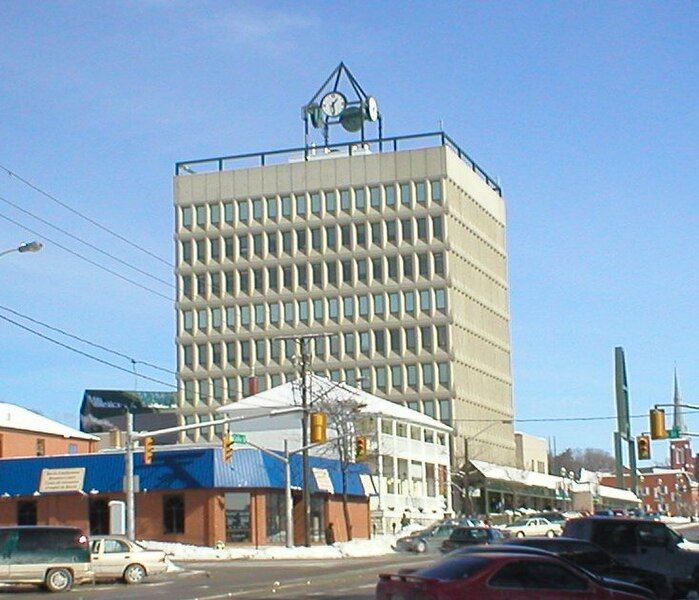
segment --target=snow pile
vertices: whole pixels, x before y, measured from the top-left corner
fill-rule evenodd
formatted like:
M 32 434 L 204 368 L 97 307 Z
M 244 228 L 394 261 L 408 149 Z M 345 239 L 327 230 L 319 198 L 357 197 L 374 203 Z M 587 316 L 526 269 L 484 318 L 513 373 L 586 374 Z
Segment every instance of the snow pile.
M 178 561 L 204 561 L 257 560 L 306 560 L 374 557 L 394 553 L 392 547 L 398 537 L 402 537 L 409 532 L 407 528 L 396 535 L 388 535 L 376 536 L 371 539 L 356 539 L 349 542 L 339 542 L 332 545 L 320 545 L 308 547 L 302 546 L 291 548 L 281 546 L 241 547 L 227 547 L 222 549 L 184 544 L 144 540 L 138 543 L 149 549 L 163 550 L 170 555 L 171 560 Z

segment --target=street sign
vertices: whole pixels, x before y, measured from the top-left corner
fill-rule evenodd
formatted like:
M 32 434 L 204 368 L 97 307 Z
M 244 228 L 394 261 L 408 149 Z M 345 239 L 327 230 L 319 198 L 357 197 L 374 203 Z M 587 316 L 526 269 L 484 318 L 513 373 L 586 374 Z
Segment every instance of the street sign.
M 245 444 L 247 441 L 246 435 L 233 433 L 231 436 L 232 441 L 237 444 Z
M 679 439 L 680 437 L 680 432 L 679 428 L 672 427 L 674 428 L 667 430 L 667 437 L 670 439 Z

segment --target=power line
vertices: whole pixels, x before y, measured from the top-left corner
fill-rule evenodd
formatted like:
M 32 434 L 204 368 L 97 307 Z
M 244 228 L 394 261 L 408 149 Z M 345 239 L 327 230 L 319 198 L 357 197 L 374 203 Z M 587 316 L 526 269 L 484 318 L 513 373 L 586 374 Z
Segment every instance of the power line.
M 95 226 L 136 249 L 148 255 L 162 263 L 170 267 L 174 267 L 173 264 L 129 239 L 103 225 L 97 221 L 84 214 L 42 189 L 37 185 L 26 179 L 4 166 L 0 164 L 0 169 L 4 171 L 11 177 L 15 178 L 30 188 L 56 203 L 76 215 Z
M 171 282 L 160 278 L 128 262 L 121 259 L 91 243 L 79 237 L 39 216 L 11 201 L 4 197 L 0 196 L 1 201 L 29 216 L 71 238 L 85 245 L 91 249 L 147 277 L 174 289 L 175 287 Z
M 114 270 L 88 258 L 77 252 L 44 235 L 29 227 L 24 225 L 12 218 L 0 213 L 0 218 L 4 219 L 9 222 L 49 242 L 76 257 L 113 275 L 138 287 L 167 300 L 173 303 L 173 298 L 159 292 L 121 274 Z

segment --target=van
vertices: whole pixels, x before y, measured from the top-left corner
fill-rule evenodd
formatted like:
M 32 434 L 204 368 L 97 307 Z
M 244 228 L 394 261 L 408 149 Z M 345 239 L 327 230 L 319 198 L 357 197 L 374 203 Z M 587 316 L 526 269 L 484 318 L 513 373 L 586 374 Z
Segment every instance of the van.
M 69 527 L 35 526 L 19 526 L 15 527 L 0 527 L 0 582 L 12 584 L 33 584 L 42 585 L 52 592 L 61 592 L 70 590 L 73 585 L 92 580 L 91 557 L 87 538 L 80 529 Z

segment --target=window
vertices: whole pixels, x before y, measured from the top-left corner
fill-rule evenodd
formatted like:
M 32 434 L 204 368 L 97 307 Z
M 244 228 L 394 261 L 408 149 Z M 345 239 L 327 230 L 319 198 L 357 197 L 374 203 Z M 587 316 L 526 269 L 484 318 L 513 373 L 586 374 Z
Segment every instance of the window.
M 273 303 L 269 305 L 269 315 L 270 323 L 275 324 L 279 323 L 279 315 L 280 317 L 279 308 L 279 303 Z
M 364 188 L 357 188 L 354 190 L 355 200 L 355 208 L 358 210 L 364 210 L 366 206 L 365 192 Z
M 261 257 L 263 254 L 263 234 L 259 233 L 252 236 L 253 242 L 253 251 L 254 255 Z
M 207 363 L 207 344 L 199 344 L 197 346 L 198 362 L 200 366 L 206 367 Z
M 434 387 L 434 369 L 433 364 L 429 363 L 422 364 L 422 377 L 423 385 L 430 388 Z M 434 416 L 433 414 L 429 416 Z
M 400 330 L 396 329 L 392 329 L 389 331 L 390 343 L 390 347 L 392 352 L 400 353 Z
M 338 298 L 329 298 L 328 301 L 328 314 L 331 319 L 337 320 L 338 316 Z
M 449 386 L 449 363 L 439 363 L 438 366 L 439 383 L 444 386 Z
M 401 203 L 405 205 L 411 205 L 411 188 L 410 183 L 404 183 L 400 185 Z
M 290 301 L 286 301 L 288 302 L 284 302 L 284 318 L 286 323 L 289 324 L 293 323 L 294 319 L 294 303 Z
M 37 525 L 37 505 L 35 501 L 19 501 L 17 504 L 17 525 L 22 526 L 30 526 Z
M 666 547 L 669 540 L 668 532 L 664 525 L 644 524 L 639 524 L 637 529 L 640 548 L 657 547 Z
M 283 286 L 289 289 L 292 287 L 292 270 L 290 266 L 282 267 L 282 272 Z
M 366 223 L 355 224 L 355 228 L 356 244 L 358 246 L 367 246 L 366 231 Z
M 444 228 L 443 223 L 443 216 L 432 216 L 433 237 L 437 239 L 443 239 Z
M 375 351 L 378 353 L 385 354 L 385 332 L 382 330 L 374 330 L 374 343 Z
M 321 228 L 316 228 L 311 230 L 311 246 L 313 250 L 320 251 L 322 246 L 321 241 Z
M 204 262 L 206 261 L 206 240 L 200 240 L 195 242 L 197 255 L 197 260 Z
M 247 223 L 249 220 L 249 206 L 247 200 L 239 200 L 238 203 L 238 219 L 240 222 Z
M 417 256 L 418 260 L 418 271 L 420 276 L 425 277 L 429 277 L 429 273 L 428 254 L 421 254 Z
M 345 260 L 341 262 L 343 277 L 343 282 L 350 285 L 352 284 L 352 262 L 349 260 Z
M 313 302 L 313 313 L 314 319 L 318 322 L 322 323 L 324 318 L 324 299 L 314 299 Z
M 420 298 L 420 310 L 424 312 L 429 312 L 431 308 L 431 297 L 430 290 L 421 290 L 419 294 Z
M 264 292 L 264 269 L 255 269 L 252 271 L 253 277 L 253 289 L 259 292 Z
M 434 265 L 434 273 L 437 275 L 444 275 L 444 254 L 440 252 L 433 255 Z
M 328 284 L 333 285 L 337 285 L 337 264 L 334 262 L 330 262 L 326 264 L 327 276 L 327 280 Z
M 292 250 L 292 231 L 283 231 L 282 234 L 282 248 L 283 252 L 291 254 Z
M 387 185 L 384 190 L 385 194 L 385 200 L 386 206 L 394 206 L 396 202 L 395 186 L 391 185 Z
M 423 403 L 423 413 L 427 416 L 434 418 L 435 416 L 435 408 L 434 401 L 430 400 L 424 400 Z M 427 431 L 425 431 L 425 438 L 427 438 Z
M 343 333 L 344 343 L 344 350 L 345 354 L 354 355 L 355 351 L 355 336 L 353 332 Z
M 241 363 L 249 363 L 251 351 L 250 350 L 250 341 L 244 340 L 239 342 L 240 352 L 240 359 Z
M 261 198 L 256 198 L 252 200 L 252 205 L 253 219 L 258 221 L 262 220 L 263 214 L 263 202 Z
M 306 214 L 306 198 L 304 194 L 302 194 L 295 196 L 296 204 L 296 213 L 299 217 Z
M 305 252 L 306 248 L 306 230 L 296 230 L 297 242 L 297 250 L 300 252 Z
M 193 327 L 193 320 L 192 311 L 188 310 L 182 312 L 182 317 L 183 327 L 185 331 L 192 331 Z
M 446 290 L 440 289 L 435 291 L 435 306 L 437 310 L 444 310 L 446 306 L 445 291 Z
M 291 217 L 292 208 L 292 204 L 290 196 L 283 196 L 281 199 L 281 210 L 282 216 L 287 218 Z
M 358 311 L 360 316 L 364 317 L 368 316 L 369 310 L 369 296 L 358 296 Z
M 434 180 L 430 182 L 432 200 L 438 202 L 442 200 L 442 188 L 441 181 L 437 180 Z
M 396 232 L 397 230 L 396 225 L 396 221 L 387 221 L 386 224 L 386 242 L 396 242 L 397 233 Z
M 193 361 L 192 346 L 187 345 L 183 347 L 183 361 L 184 365 L 190 368 L 192 367 Z
M 220 277 L 220 273 L 212 273 L 210 276 L 210 293 L 216 296 L 220 296 L 221 292 L 221 287 L 220 283 L 221 281 Z
M 351 234 L 350 225 L 341 225 L 340 228 L 342 244 L 345 247 L 349 248 L 351 244 Z
M 278 210 L 277 203 L 277 197 L 267 198 L 267 215 L 270 220 L 276 219 Z
M 211 326 L 214 328 L 219 329 L 222 323 L 221 312 L 221 308 L 213 308 L 211 311 Z
M 307 271 L 306 264 L 297 266 L 297 286 L 301 288 L 307 288 Z
M 395 388 L 402 388 L 402 370 L 400 365 L 391 367 L 391 372 L 392 386 Z
M 254 306 L 255 318 L 255 323 L 258 325 L 264 325 L 265 319 L 265 304 L 258 304 Z
M 392 292 L 394 293 L 389 293 L 388 297 L 389 301 L 389 310 L 391 314 L 398 314 L 400 307 L 399 292 Z
M 332 250 L 336 249 L 336 242 L 337 242 L 335 226 L 327 226 L 325 230 L 326 234 L 326 243 L 327 249 L 332 249 Z
M 380 281 L 383 279 L 382 258 L 372 258 L 372 276 L 374 281 Z
M 407 384 L 412 387 L 415 387 L 417 384 L 417 369 L 416 365 L 408 365 L 406 369 L 407 373 Z
M 299 321 L 307 323 L 309 320 L 308 300 L 303 300 L 298 302 L 298 307 Z
M 377 315 L 383 315 L 385 310 L 384 302 L 384 298 L 383 294 L 373 294 L 374 314 Z
M 405 329 L 406 349 L 414 352 L 416 349 L 416 330 L 413 328 Z
M 387 258 L 387 265 L 388 277 L 393 279 L 397 278 L 398 274 L 398 270 L 397 263 L 398 260 L 396 256 L 392 256 Z
M 357 278 L 359 282 L 366 283 L 368 278 L 367 275 L 367 259 L 358 259 L 357 262 Z
M 163 498 L 163 530 L 165 534 L 177 534 L 185 532 L 184 526 L 185 522 L 185 504 L 183 495 L 165 495 Z
M 405 312 L 410 314 L 414 314 L 415 310 L 415 292 L 411 290 L 409 291 L 403 292 L 404 302 L 404 308 Z
M 322 279 L 322 263 L 315 263 L 311 265 L 312 283 L 321 288 L 323 284 Z
M 250 308 L 248 305 L 240 306 L 240 324 L 245 327 L 250 324 Z
M 442 422 L 449 423 L 451 420 L 451 404 L 450 400 L 439 400 L 440 414 L 440 419 Z
M 206 274 L 200 274 L 196 276 L 197 292 L 199 296 L 205 296 L 206 292 Z
M 273 232 L 267 234 L 267 250 L 270 255 L 276 256 L 278 251 L 277 240 L 277 234 Z
M 375 223 L 371 223 L 370 228 L 371 230 L 372 244 L 381 246 L 382 242 L 382 222 L 377 222 Z
M 192 211 L 191 207 L 184 207 L 181 212 L 182 216 L 182 227 L 190 228 L 192 224 Z
M 415 194 L 417 203 L 426 203 L 426 184 L 423 182 L 415 182 Z
M 206 206 L 196 206 L 196 215 L 197 225 L 201 227 L 206 227 Z
M 285 539 L 286 526 L 285 511 L 285 498 L 283 493 L 277 492 L 268 492 L 265 497 L 266 529 L 267 542 L 272 543 L 282 543 Z
M 231 203 L 227 203 L 225 204 L 224 205 L 224 218 L 227 223 L 233 223 L 234 219 L 233 214 L 233 204 Z
M 181 253 L 183 263 L 192 263 L 192 258 L 191 245 L 189 241 L 182 242 L 182 251 Z
M 379 209 L 381 204 L 381 191 L 379 187 L 370 187 L 370 203 L 372 208 Z
M 401 222 L 402 238 L 404 242 L 412 242 L 413 235 L 412 230 L 412 219 L 402 219 Z
M 108 501 L 103 499 L 89 499 L 89 531 L 90 535 L 105 535 L 109 533 L 109 512 Z
M 320 214 L 321 210 L 321 206 L 320 193 L 316 192 L 310 195 L 311 205 L 311 212 L 316 215 Z
M 336 209 L 336 195 L 335 191 L 325 191 L 325 208 L 327 213 L 334 213 Z
M 344 317 L 349 319 L 353 318 L 354 314 L 354 299 L 351 295 L 347 297 L 343 298 L 343 311 Z
M 417 226 L 417 236 L 419 240 L 427 242 L 428 241 L 428 237 L 427 218 L 419 218 L 416 220 Z
M 194 398 L 194 381 L 189 380 L 184 382 L 185 396 L 185 400 L 189 401 L 191 402 Z
M 239 257 L 244 258 L 248 258 L 248 252 L 249 248 L 247 235 L 242 235 L 238 238 L 239 250 Z
M 387 385 L 386 378 L 386 368 L 382 366 L 383 367 L 376 367 L 375 372 L 376 387 L 382 390 L 386 390 Z
M 351 204 L 349 190 L 340 190 L 340 206 L 343 211 L 349 211 L 351 207 Z
M 37 438 L 36 440 L 35 447 L 35 452 L 36 456 L 45 456 L 45 439 L 41 438 Z

